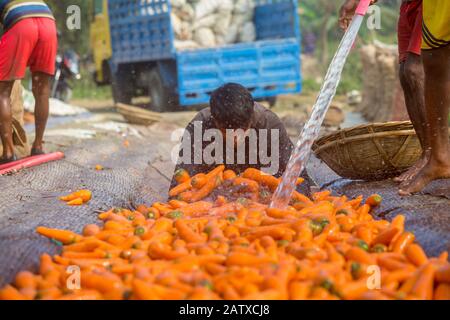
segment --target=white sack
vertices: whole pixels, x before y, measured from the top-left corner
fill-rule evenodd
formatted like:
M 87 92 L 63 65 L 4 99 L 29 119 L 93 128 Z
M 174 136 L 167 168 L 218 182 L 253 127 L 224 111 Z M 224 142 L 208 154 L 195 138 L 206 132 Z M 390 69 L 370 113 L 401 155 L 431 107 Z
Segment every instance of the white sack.
M 201 47 L 214 47 L 216 44 L 215 36 L 212 30 L 208 28 L 200 28 L 202 29 L 197 29 L 194 34 L 194 41 L 198 43 Z

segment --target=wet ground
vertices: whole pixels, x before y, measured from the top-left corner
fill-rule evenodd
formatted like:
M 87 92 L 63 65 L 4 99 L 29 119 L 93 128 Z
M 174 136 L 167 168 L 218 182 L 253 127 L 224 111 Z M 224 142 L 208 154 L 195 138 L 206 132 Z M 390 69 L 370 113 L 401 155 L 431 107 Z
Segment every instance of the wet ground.
M 165 200 L 174 165 L 170 157 L 177 143 L 170 140 L 173 131 L 186 125 L 196 112 L 186 112 L 164 115 L 163 121 L 150 127 L 129 125 L 106 103 L 97 105 L 89 103 L 83 106 L 95 105 L 91 114 L 81 115 L 76 117 L 51 119 L 46 135 L 46 148 L 48 152 L 58 150 L 66 153 L 66 160 L 48 164 L 9 176 L 0 177 L 1 192 L 0 197 L 0 286 L 10 281 L 18 270 L 35 268 L 40 254 L 44 252 L 55 253 L 58 247 L 35 234 L 34 230 L 38 225 L 72 230 L 80 232 L 84 224 L 97 223 L 97 211 L 116 207 L 132 207 L 139 204 Z M 379 217 L 389 219 L 400 213 L 406 215 L 408 229 L 414 231 L 419 242 L 423 244 L 429 254 L 435 255 L 450 248 L 450 181 L 437 182 L 420 195 L 404 198 L 398 197 L 396 184 L 390 181 L 369 182 L 342 180 L 317 159 L 312 160 L 307 170 L 319 188 L 331 189 L 335 192 L 353 197 L 362 194 L 366 196 L 376 192 L 384 196 L 384 204 L 375 214 Z M 287 129 L 294 139 L 300 129 L 301 123 L 308 112 L 301 103 L 291 109 L 284 107 L 275 109 L 281 116 L 291 119 Z M 94 198 L 89 204 L 79 208 L 67 207 L 57 197 L 82 188 L 93 190 Z M 349 114 L 344 126 L 358 125 L 362 119 L 356 114 Z M 93 170 L 98 163 L 104 167 L 104 171 Z M 287 98 L 284 103 L 289 106 L 292 102 Z M 27 128 L 32 132 L 32 125 Z

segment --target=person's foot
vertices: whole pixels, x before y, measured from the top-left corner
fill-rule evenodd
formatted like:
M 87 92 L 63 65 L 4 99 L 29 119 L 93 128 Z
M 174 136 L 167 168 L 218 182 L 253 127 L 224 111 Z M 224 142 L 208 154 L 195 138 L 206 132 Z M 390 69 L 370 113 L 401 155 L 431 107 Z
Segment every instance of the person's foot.
M 33 156 L 44 155 L 45 153 L 42 149 L 38 149 L 32 148 L 31 151 L 31 156 Z
M 407 171 L 399 176 L 393 179 L 395 182 L 402 183 L 410 181 L 424 168 L 427 163 L 429 159 L 429 152 L 425 153 L 423 153 L 423 154 L 419 160 Z
M 407 196 L 421 191 L 430 183 L 435 180 L 441 179 L 445 179 L 450 178 L 450 162 L 441 162 L 430 160 L 411 181 L 405 181 L 400 187 L 399 194 L 402 196 Z
M 4 157 L 0 158 L 0 165 L 4 165 L 12 162 L 17 161 L 17 157 L 14 155 L 10 156 L 12 157 Z
M 43 147 L 42 145 L 38 145 L 34 144 L 32 147 L 31 152 L 31 156 L 36 156 L 45 154 L 44 150 L 43 152 Z

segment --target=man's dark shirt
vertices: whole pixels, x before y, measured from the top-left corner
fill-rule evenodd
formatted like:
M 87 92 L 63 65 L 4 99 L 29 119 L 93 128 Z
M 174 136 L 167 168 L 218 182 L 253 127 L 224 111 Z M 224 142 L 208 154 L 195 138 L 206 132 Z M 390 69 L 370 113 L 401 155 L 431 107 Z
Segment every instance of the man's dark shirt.
M 270 159 L 271 141 L 271 130 L 277 129 L 279 133 L 279 164 L 278 171 L 274 176 L 281 177 L 285 170 L 290 158 L 292 151 L 294 147 L 290 139 L 282 122 L 276 114 L 258 104 L 255 104 L 254 115 L 251 121 L 250 129 L 256 129 L 258 142 L 260 138 L 260 135 L 265 133 L 258 130 L 262 129 L 266 129 L 267 137 L 268 151 L 264 151 Z M 201 173 L 206 173 L 212 170 L 218 165 L 222 164 L 223 162 L 210 165 L 204 163 L 200 164 L 194 164 L 194 130 L 196 122 L 202 122 L 202 137 L 207 129 L 218 129 L 212 117 L 210 108 L 206 108 L 196 115 L 196 116 L 187 127 L 185 134 L 189 134 L 191 138 L 191 159 L 190 163 L 179 163 L 175 170 L 184 169 L 192 176 Z M 226 168 L 233 170 L 238 174 L 243 172 L 249 168 L 254 168 L 259 169 L 268 167 L 271 164 L 262 164 L 259 154 L 259 142 L 257 145 L 257 164 L 249 164 L 249 139 L 246 140 L 246 164 L 226 164 Z M 204 149 L 213 142 L 204 142 L 202 138 L 202 154 Z M 226 160 L 226 145 L 224 142 L 224 154 L 223 152 L 224 163 Z M 171 187 L 176 186 L 176 182 L 173 178 Z M 182 157 L 182 150 L 180 150 L 180 157 Z M 237 163 L 235 155 L 235 163 Z

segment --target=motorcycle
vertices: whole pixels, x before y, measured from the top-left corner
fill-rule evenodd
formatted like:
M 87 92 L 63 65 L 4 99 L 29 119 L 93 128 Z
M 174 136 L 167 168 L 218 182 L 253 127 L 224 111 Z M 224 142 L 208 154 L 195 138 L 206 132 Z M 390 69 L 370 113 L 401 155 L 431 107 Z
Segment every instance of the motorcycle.
M 71 83 L 72 81 L 81 79 L 80 68 L 80 58 L 76 52 L 69 49 L 62 54 L 58 54 L 56 58 L 56 71 L 52 87 L 51 97 L 60 100 L 64 102 L 68 102 L 72 98 L 73 90 Z

